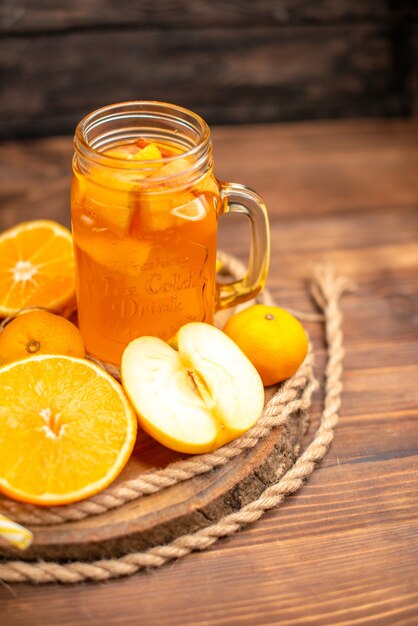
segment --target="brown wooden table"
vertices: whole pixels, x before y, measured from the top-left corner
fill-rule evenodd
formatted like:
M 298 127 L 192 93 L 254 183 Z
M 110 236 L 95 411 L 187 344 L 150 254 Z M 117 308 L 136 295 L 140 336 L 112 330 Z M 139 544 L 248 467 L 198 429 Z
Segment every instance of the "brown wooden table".
M 159 626 L 210 626 L 390 624 L 417 625 L 418 618 L 418 121 L 392 121 L 341 122 L 213 129 L 217 177 L 242 182 L 257 189 L 265 198 L 271 216 L 272 258 L 269 286 L 280 304 L 311 311 L 305 280 L 310 263 L 327 257 L 357 282 L 357 290 L 343 299 L 346 350 L 343 403 L 340 422 L 331 450 L 303 489 L 253 526 L 204 553 L 194 554 L 159 570 L 105 583 L 64 586 L 0 585 L 0 622 L 2 626 L 126 625 Z M 69 225 L 70 138 L 7 143 L 0 148 L 0 226 L 2 230 L 26 218 L 49 217 Z M 241 258 L 246 248 L 247 225 L 227 216 L 223 218 L 221 246 Z M 321 325 L 308 324 L 316 345 L 318 374 L 323 371 L 324 353 Z M 320 412 L 321 397 L 317 394 L 312 416 L 314 425 Z

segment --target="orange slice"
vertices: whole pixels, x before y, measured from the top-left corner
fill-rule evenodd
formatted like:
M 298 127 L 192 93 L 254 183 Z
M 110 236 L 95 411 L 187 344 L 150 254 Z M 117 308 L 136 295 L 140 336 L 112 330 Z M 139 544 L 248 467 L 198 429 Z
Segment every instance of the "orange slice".
M 114 231 L 118 236 L 125 236 L 128 232 L 136 207 L 138 183 L 148 175 L 149 169 L 156 170 L 161 166 L 162 160 L 161 152 L 155 144 L 150 143 L 141 149 L 135 144 L 122 145 L 106 151 L 105 155 L 118 159 L 115 167 L 94 167 L 87 178 L 76 171 L 72 190 L 74 201 L 74 205 L 78 205 L 102 220 L 103 224 Z M 137 168 L 130 170 L 132 163 L 143 164 L 144 170 Z
M 136 197 L 135 192 L 135 187 L 130 179 L 129 175 L 123 176 L 123 170 L 117 170 L 109 172 L 96 168 L 88 178 L 76 172 L 72 182 L 73 218 L 77 215 L 83 218 L 92 219 L 96 227 L 112 229 L 118 236 L 126 235 L 135 212 Z
M 22 223 L 0 234 L 0 316 L 14 315 L 20 308 L 35 306 L 45 307 L 52 310 L 59 310 L 75 297 L 75 273 L 72 238 L 70 231 L 54 221 L 44 220 L 36 220 Z
M 192 221 L 199 221 L 205 218 L 208 212 L 208 201 L 212 203 L 214 198 L 219 196 L 219 188 L 211 172 L 207 174 L 191 187 L 188 187 L 188 170 L 193 167 L 193 163 L 189 158 L 184 157 L 164 165 L 156 172 L 148 176 L 147 181 L 159 177 L 164 178 L 158 191 L 153 190 L 139 194 L 139 215 L 136 219 L 141 225 L 143 229 L 153 231 L 163 230 L 183 223 L 183 220 Z M 133 223 L 135 227 L 135 217 Z
M 137 144 L 127 144 L 116 147 L 105 152 L 106 155 L 125 160 L 126 161 L 144 161 L 161 160 L 162 156 L 158 147 L 154 143 L 149 143 L 141 149 Z M 126 166 L 130 166 L 128 162 Z
M 91 231 L 91 234 L 84 228 L 79 228 L 75 231 L 78 253 L 85 254 L 96 263 L 110 271 L 119 273 L 125 276 L 133 276 L 137 277 L 141 274 L 143 265 L 147 260 L 151 252 L 151 245 L 149 241 L 138 239 L 131 237 L 118 237 L 109 231 Z M 84 259 L 79 263 L 85 263 Z
M 136 439 L 137 419 L 121 387 L 108 373 L 89 361 L 68 356 L 42 355 L 9 364 L 0 369 L 0 387 L 2 391 L 0 398 L 0 491 L 17 500 L 40 505 L 55 505 L 71 503 L 91 496 L 109 485 L 123 469 L 132 451 Z
M 172 210 L 171 214 L 184 220 L 191 221 L 199 221 L 203 219 L 207 216 L 208 211 L 206 199 L 204 195 L 202 195 L 183 205 L 177 207 Z
M 194 200 L 195 196 L 189 191 L 168 189 L 156 192 L 146 192 L 139 194 L 139 209 L 133 221 L 134 232 L 139 224 L 138 232 L 150 232 L 161 231 L 175 226 L 178 221 L 172 212 L 177 207 L 186 205 Z

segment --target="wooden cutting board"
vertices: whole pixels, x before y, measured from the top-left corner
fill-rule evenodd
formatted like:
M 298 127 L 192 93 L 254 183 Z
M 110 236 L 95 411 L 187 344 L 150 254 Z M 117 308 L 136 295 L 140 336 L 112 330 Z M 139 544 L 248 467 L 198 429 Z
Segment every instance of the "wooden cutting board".
M 34 541 L 32 547 L 23 553 L 17 553 L 20 559 L 44 558 L 49 559 L 94 559 L 115 556 L 137 550 L 144 550 L 154 545 L 168 542 L 183 534 L 206 526 L 241 507 L 261 494 L 265 487 L 274 482 L 292 465 L 298 453 L 307 422 L 306 415 L 291 416 L 285 428 L 274 429 L 252 449 L 241 454 L 223 466 L 157 493 L 134 500 L 112 510 L 74 522 L 34 527 Z M 133 455 L 117 482 L 122 483 L 152 469 L 164 467 L 175 460 L 185 457 L 162 446 L 141 431 Z M 10 548 L 0 547 L 0 555 L 11 558 Z M 273 388 L 266 392 L 266 401 L 277 390 Z

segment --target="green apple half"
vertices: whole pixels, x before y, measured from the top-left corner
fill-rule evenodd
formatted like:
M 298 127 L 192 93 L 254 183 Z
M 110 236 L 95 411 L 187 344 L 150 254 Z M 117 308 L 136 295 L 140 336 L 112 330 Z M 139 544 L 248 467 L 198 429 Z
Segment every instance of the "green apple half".
M 258 372 L 236 344 L 226 335 L 215 327 L 205 323 L 192 322 L 184 325 L 169 344 L 158 338 L 146 336 L 133 340 L 124 351 L 121 366 L 122 384 L 137 413 L 140 426 L 150 435 L 162 444 L 176 451 L 193 454 L 211 451 L 236 438 L 254 425 L 262 412 L 264 404 L 264 388 Z

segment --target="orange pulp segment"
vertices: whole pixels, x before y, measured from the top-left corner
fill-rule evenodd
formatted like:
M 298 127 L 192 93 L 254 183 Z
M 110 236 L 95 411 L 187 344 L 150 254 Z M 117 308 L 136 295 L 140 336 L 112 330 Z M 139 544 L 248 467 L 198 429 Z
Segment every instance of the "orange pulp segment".
M 136 144 L 126 144 L 106 151 L 105 155 L 129 161 L 144 161 L 161 160 L 162 156 L 158 146 L 152 143 L 148 143 L 147 145 L 141 148 Z
M 21 308 L 36 306 L 45 307 L 52 310 L 59 310 L 75 297 L 75 272 L 72 237 L 68 229 L 53 221 L 45 220 L 35 220 L 24 222 L 0 234 L 0 316 L 14 315 Z
M 158 147 L 154 143 L 150 143 L 141 149 L 135 144 L 126 144 L 107 150 L 104 155 L 117 159 L 115 167 L 93 167 L 88 177 L 83 177 L 77 171 L 73 184 L 73 194 L 77 202 L 101 220 L 104 226 L 109 226 L 115 229 L 118 234 L 123 235 L 127 234 L 136 208 L 136 194 L 138 182 L 147 176 L 149 165 L 153 170 L 160 168 L 162 156 Z M 132 163 L 140 163 L 144 163 L 144 169 L 136 169 L 132 172 L 128 171 Z
M 132 451 L 136 439 L 137 419 L 120 385 L 106 372 L 92 362 L 68 356 L 42 355 L 9 364 L 0 369 L 0 450 L 0 491 L 14 499 L 39 505 L 55 505 L 71 503 L 91 496 L 109 485 L 124 467 Z
M 142 229 L 153 231 L 159 231 L 182 224 L 182 220 L 176 219 L 180 217 L 186 220 L 197 221 L 206 217 L 207 213 L 205 206 L 207 202 L 206 194 L 213 194 L 214 197 L 219 195 L 219 190 L 211 172 L 205 176 L 191 187 L 187 185 L 187 176 L 194 163 L 189 158 L 185 157 L 166 164 L 147 177 L 150 180 L 157 178 L 162 178 L 159 191 L 139 193 L 139 211 L 133 222 L 134 228 L 139 221 Z

